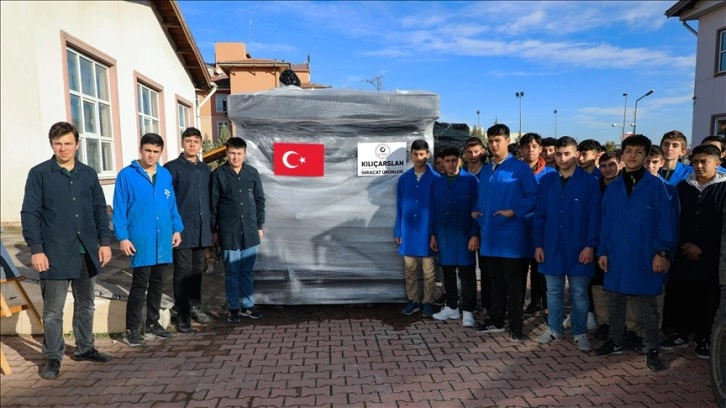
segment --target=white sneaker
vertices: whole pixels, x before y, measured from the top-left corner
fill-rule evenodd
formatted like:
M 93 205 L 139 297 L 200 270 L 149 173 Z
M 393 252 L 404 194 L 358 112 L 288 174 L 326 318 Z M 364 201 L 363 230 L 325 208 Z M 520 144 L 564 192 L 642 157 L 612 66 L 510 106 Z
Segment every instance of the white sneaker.
M 553 332 L 548 326 L 541 336 L 539 336 L 536 340 L 538 343 L 543 344 L 547 344 L 551 342 L 555 342 L 561 340 L 562 336 L 562 334 L 560 334 Z
M 598 325 L 595 318 L 594 314 L 592 312 L 588 312 L 587 319 L 587 327 L 588 331 L 592 331 L 597 330 L 599 326 Z
M 591 351 L 592 349 L 591 345 L 587 336 L 587 334 L 581 334 L 579 335 L 575 335 L 573 338 L 574 342 L 577 346 L 580 351 Z
M 446 306 L 439 312 L 434 314 L 433 318 L 437 320 L 460 319 L 461 315 L 458 308 L 453 309 Z
M 563 328 L 565 329 L 569 329 L 572 327 L 570 315 L 567 315 L 567 316 L 563 322 Z
M 463 319 L 462 326 L 465 327 L 474 327 L 475 325 L 475 321 L 474 317 L 473 312 L 464 311 L 463 314 Z

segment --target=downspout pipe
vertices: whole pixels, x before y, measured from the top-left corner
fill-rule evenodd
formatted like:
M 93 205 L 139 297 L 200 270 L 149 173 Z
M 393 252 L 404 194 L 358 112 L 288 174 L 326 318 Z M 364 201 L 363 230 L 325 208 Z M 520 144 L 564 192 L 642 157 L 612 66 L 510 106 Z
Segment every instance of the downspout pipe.
M 694 35 L 697 37 L 698 37 L 698 32 L 694 29 L 684 20 L 685 21 L 682 21 L 683 26 Z
M 216 92 L 218 88 L 218 85 L 214 82 L 212 82 L 211 85 L 212 91 L 197 105 L 196 110 L 196 127 L 201 130 L 201 123 L 200 125 L 201 117 L 201 108 Z

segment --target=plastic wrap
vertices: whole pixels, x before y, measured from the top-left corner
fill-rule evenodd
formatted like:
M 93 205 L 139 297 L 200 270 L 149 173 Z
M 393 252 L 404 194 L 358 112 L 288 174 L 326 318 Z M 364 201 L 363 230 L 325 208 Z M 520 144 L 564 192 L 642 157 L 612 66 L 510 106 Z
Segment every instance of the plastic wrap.
M 305 304 L 395 302 L 405 299 L 402 259 L 393 237 L 396 209 L 397 174 L 362 178 L 357 175 L 358 143 L 381 143 L 404 142 L 408 148 L 414 139 L 425 138 L 433 152 L 433 125 L 439 114 L 439 98 L 436 94 L 418 91 L 402 92 L 372 92 L 333 89 L 305 90 L 294 87 L 285 87 L 261 93 L 230 95 L 228 100 L 229 114 L 239 136 L 247 142 L 247 163 L 258 169 L 265 190 L 266 206 L 265 236 L 260 247 L 255 268 L 256 302 L 260 304 Z M 275 176 L 273 143 L 324 143 L 324 177 Z

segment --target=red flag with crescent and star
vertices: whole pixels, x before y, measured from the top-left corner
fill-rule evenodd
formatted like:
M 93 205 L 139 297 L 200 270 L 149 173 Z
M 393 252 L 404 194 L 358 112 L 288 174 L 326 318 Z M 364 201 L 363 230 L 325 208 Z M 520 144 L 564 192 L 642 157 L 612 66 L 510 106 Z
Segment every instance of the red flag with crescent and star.
M 294 143 L 273 143 L 274 165 L 274 175 L 285 176 L 316 177 L 320 177 L 324 176 L 324 144 Z

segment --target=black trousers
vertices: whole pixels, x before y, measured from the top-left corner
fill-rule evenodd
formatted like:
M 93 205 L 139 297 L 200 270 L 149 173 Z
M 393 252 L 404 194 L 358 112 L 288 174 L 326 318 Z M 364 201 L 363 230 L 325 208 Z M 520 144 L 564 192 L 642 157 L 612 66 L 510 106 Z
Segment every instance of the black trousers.
M 489 314 L 491 319 L 496 326 L 504 326 L 505 314 L 505 310 L 508 315 L 510 330 L 515 333 L 521 333 L 523 324 L 522 295 L 521 289 L 523 276 L 522 271 L 523 265 L 527 262 L 526 258 L 485 257 L 486 267 L 489 273 L 491 290 L 491 310 Z
M 458 270 L 458 276 L 461 283 L 461 311 L 473 312 L 476 306 L 476 278 L 474 265 L 456 266 L 452 266 L 442 265 L 442 269 L 444 277 L 444 284 L 447 295 L 446 305 L 450 308 L 455 309 L 458 307 L 456 294 L 457 292 L 457 268 Z
M 174 297 L 177 313 L 180 318 L 189 318 L 191 307 L 198 306 L 201 304 L 201 290 L 202 276 L 206 268 L 206 252 L 207 248 L 206 247 L 196 248 L 174 249 L 173 259 L 174 269 L 173 277 Z
M 141 325 L 144 302 L 146 302 L 147 310 L 146 325 L 150 325 L 158 322 L 160 317 L 159 312 L 163 291 L 163 276 L 166 270 L 168 264 L 157 264 L 157 265 L 133 268 L 132 275 L 132 282 L 128 298 L 126 310 L 126 330 L 136 330 L 141 329 Z
M 527 276 L 529 274 L 531 303 L 539 306 L 543 309 L 546 309 L 546 280 L 544 275 L 538 272 L 538 264 L 534 258 L 526 259 L 523 265 L 522 295 L 523 303 L 526 296 Z
M 720 300 L 720 286 L 715 283 L 711 284 L 698 282 L 680 281 L 670 281 L 667 286 L 667 290 L 664 301 L 664 327 L 667 321 L 679 335 L 686 339 L 693 332 L 697 341 L 710 338 L 714 318 L 718 309 Z
M 480 273 L 480 293 L 481 303 L 482 307 L 488 311 L 492 310 L 491 309 L 491 286 L 490 281 L 489 274 L 486 268 L 485 256 L 478 256 L 478 262 Z

